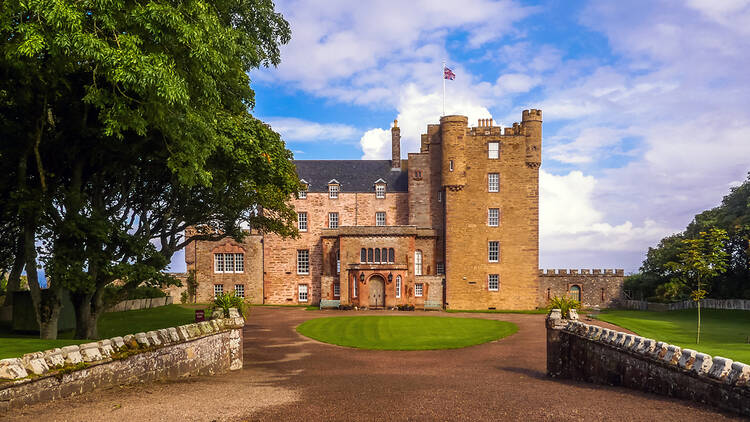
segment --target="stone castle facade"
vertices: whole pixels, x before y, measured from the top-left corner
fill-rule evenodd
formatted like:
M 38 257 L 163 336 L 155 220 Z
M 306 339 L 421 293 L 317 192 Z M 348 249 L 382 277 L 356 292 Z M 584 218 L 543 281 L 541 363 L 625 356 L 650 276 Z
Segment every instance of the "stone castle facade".
M 622 299 L 622 271 L 611 271 L 611 278 L 593 278 L 574 269 L 564 277 L 552 277 L 539 271 L 539 176 L 542 142 L 542 111 L 533 109 L 523 111 L 521 121 L 503 129 L 493 125 L 492 119 L 482 119 L 472 128 L 466 116 L 443 116 L 438 124 L 428 125 L 418 153 L 409 153 L 407 161 L 401 159 L 398 121 L 392 127 L 392 160 L 299 160 L 294 162 L 304 190 L 292 202 L 298 213 L 299 239 L 283 239 L 275 235 L 249 234 L 242 243 L 229 239 L 216 242 L 197 241 L 186 248 L 187 270 L 195 270 L 198 287 L 198 302 L 209 301 L 215 293 L 235 290 L 257 304 L 318 304 L 332 307 L 342 305 L 372 308 L 412 305 L 418 308 L 474 309 L 531 309 L 545 305 L 548 295 L 576 294 L 590 306 L 609 306 Z

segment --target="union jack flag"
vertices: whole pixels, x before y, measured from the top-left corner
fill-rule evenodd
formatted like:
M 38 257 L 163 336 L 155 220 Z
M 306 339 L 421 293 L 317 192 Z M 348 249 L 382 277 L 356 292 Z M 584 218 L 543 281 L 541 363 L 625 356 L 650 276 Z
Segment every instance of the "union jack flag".
M 444 79 L 453 80 L 454 80 L 456 75 L 454 73 L 450 68 L 444 67 Z

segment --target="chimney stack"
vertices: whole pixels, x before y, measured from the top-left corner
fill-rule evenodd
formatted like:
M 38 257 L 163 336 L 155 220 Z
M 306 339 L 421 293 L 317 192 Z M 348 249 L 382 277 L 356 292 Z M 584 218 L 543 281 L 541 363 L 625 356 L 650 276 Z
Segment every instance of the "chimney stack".
M 391 130 L 392 134 L 392 170 L 401 170 L 400 145 L 400 129 L 398 126 L 398 121 L 394 119 L 394 124 Z

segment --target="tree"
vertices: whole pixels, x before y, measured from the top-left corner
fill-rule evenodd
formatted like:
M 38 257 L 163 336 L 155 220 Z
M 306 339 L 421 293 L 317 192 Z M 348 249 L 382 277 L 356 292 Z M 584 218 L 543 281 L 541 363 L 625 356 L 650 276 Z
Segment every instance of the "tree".
M 675 270 L 674 282 L 691 287 L 691 296 L 697 305 L 697 327 L 696 344 L 700 341 L 701 316 L 700 311 L 700 300 L 706 296 L 707 292 L 704 288 L 706 280 L 713 278 L 727 270 L 729 254 L 724 249 L 724 243 L 729 240 L 725 230 L 712 228 L 707 231 L 699 233 L 698 238 L 694 239 L 683 239 L 681 249 L 678 255 L 678 261 L 670 262 L 669 266 Z
M 18 216 L 16 241 L 23 245 L 23 257 L 43 338 L 56 336 L 56 319 L 62 290 L 70 291 L 77 311 L 76 337 L 96 337 L 96 320 L 105 308 L 103 289 L 117 278 L 127 289 L 144 282 L 157 283 L 167 281 L 161 273 L 174 252 L 188 241 L 182 234 L 186 225 L 201 225 L 198 238 L 242 237 L 242 226 L 294 236 L 294 214 L 287 200 L 299 189 L 290 154 L 277 134 L 247 113 L 255 103 L 247 74 L 252 68 L 279 64 L 279 47 L 291 37 L 288 24 L 268 0 L 230 0 L 179 2 L 105 0 L 8 0 L 0 12 L 0 137 L 18 141 L 0 146 L 0 158 L 17 165 L 0 179 L 11 215 Z M 37 254 L 49 274 L 51 295 L 45 304 L 36 276 Z M 3 213 L 0 228 L 7 222 Z

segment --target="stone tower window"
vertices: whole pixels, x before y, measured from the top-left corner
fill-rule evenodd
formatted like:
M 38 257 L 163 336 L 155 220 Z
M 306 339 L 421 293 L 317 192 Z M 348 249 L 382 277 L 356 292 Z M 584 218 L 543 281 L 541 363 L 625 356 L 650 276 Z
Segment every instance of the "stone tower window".
M 439 262 L 439 263 L 436 264 L 436 273 L 440 275 L 446 274 L 445 273 L 444 263 Z
M 499 143 L 497 142 L 492 142 L 488 143 L 488 158 L 491 159 L 498 159 L 499 157 Z
M 488 209 L 488 226 L 493 227 L 498 227 L 499 225 L 499 209 L 497 208 L 492 208 Z
M 491 291 L 499 291 L 499 275 L 497 274 L 489 274 L 488 277 L 488 290 Z
M 488 192 L 499 192 L 499 174 L 497 173 L 489 173 L 488 176 Z
M 414 268 L 415 275 L 420 276 L 422 275 L 422 251 L 420 250 L 416 250 L 415 253 L 415 270 Z
M 499 241 L 489 241 L 488 246 L 488 261 L 491 262 L 499 262 Z

